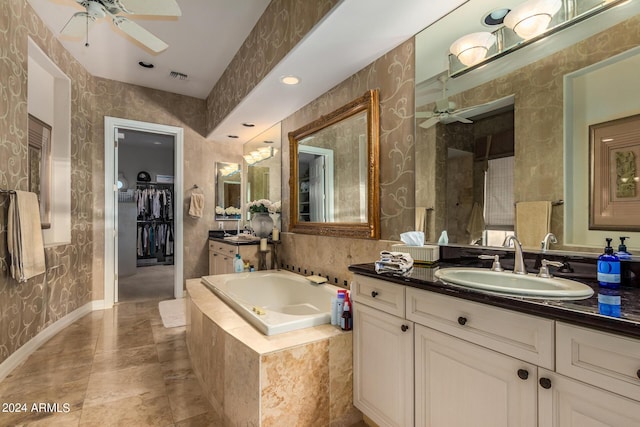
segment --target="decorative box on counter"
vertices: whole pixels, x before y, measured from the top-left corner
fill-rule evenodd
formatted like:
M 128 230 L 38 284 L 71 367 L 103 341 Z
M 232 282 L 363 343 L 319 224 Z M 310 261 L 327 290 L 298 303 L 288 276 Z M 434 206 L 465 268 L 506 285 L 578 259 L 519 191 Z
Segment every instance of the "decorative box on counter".
M 439 251 L 440 247 L 436 245 L 410 246 L 405 244 L 393 244 L 391 251 L 409 253 L 413 259 L 415 264 L 423 264 L 427 265 L 435 263 L 439 260 Z

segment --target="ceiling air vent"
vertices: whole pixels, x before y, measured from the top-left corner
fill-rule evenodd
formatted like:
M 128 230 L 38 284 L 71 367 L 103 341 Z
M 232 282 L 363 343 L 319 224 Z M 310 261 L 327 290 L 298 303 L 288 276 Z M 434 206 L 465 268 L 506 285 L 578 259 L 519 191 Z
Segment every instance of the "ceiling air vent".
M 175 79 L 179 78 L 181 80 L 185 80 L 189 77 L 187 76 L 189 75 L 175 71 L 171 71 L 169 76 Z

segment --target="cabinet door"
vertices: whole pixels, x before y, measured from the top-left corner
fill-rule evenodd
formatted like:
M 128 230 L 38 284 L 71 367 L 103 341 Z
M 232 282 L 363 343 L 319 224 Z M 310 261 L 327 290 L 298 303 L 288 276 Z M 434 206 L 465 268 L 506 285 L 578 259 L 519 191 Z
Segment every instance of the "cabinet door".
M 541 380 L 538 392 L 540 427 L 597 427 L 604 426 L 627 427 L 640 426 L 640 402 L 597 388 L 546 370 L 540 369 L 539 375 Z
M 215 252 L 211 250 L 209 250 L 209 275 L 213 275 L 218 274 L 216 270 L 216 264 L 217 258 L 221 255 L 219 255 Z
M 462 427 L 537 426 L 536 391 L 537 367 L 533 365 L 420 325 L 415 325 L 415 392 L 416 426 L 449 427 Z
M 354 307 L 354 354 L 353 358 L 354 392 L 354 405 L 381 427 L 386 426 L 408 427 L 413 425 L 413 324 L 405 320 L 355 302 Z

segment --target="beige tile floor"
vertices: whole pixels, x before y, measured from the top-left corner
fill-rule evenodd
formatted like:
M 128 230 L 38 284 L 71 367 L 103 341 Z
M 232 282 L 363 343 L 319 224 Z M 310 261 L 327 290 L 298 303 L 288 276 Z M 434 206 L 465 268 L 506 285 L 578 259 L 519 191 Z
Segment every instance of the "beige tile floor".
M 203 395 L 199 384 L 192 370 L 186 348 L 184 327 L 165 329 L 162 324 L 158 309 L 158 300 L 154 301 L 123 303 L 109 310 L 93 312 L 69 326 L 42 346 L 0 383 L 0 403 L 26 405 L 25 412 L 0 412 L 0 426 L 65 426 L 222 426 Z M 59 404 L 59 412 L 40 412 L 32 410 L 34 403 Z

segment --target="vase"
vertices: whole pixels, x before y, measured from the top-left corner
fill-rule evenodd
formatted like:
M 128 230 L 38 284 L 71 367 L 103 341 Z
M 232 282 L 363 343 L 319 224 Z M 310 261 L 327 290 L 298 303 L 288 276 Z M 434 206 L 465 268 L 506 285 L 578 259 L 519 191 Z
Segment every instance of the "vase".
M 273 229 L 274 223 L 272 219 L 267 212 L 259 212 L 257 213 L 253 213 L 251 219 L 251 224 L 254 232 L 257 237 L 264 238 L 268 237 L 271 233 Z

